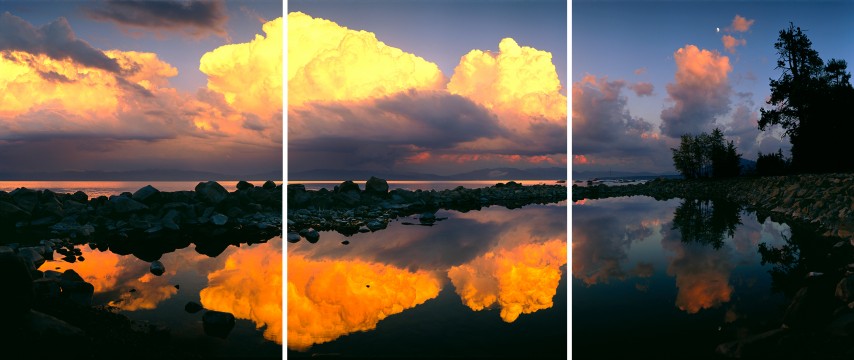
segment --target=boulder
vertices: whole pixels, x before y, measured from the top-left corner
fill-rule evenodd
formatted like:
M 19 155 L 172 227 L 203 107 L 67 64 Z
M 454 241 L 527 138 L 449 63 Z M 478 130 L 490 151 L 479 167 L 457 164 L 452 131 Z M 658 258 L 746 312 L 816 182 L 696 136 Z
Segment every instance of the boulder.
M 77 191 L 71 195 L 71 200 L 75 201 L 79 203 L 85 204 L 88 202 L 89 198 L 87 194 L 85 192 L 81 191 Z
M 366 224 L 367 228 L 371 231 L 375 231 L 383 229 L 385 229 L 387 225 L 384 222 L 376 220 L 372 220 L 374 221 L 371 221 Z
M 307 229 L 304 229 L 299 232 L 300 235 L 306 238 L 306 240 L 310 242 L 311 243 L 316 243 L 319 239 L 319 234 L 315 229 L 311 228 Z
M 150 272 L 156 276 L 160 276 L 165 272 L 165 268 L 163 264 L 159 260 L 157 261 L 153 261 L 150 265 Z
M 27 247 L 18 249 L 18 256 L 24 260 L 28 262 L 33 264 L 33 268 L 38 269 L 46 260 L 38 250 L 44 251 L 44 247 L 40 247 L 40 249 L 33 247 Z
M 287 235 L 287 241 L 291 243 L 295 243 L 299 241 L 300 241 L 301 237 L 300 237 L 299 233 L 293 232 L 288 232 Z
M 161 220 L 161 227 L 172 230 L 179 230 L 180 228 L 178 224 L 180 220 L 180 213 L 174 209 L 170 209 L 163 217 Z
M 343 182 L 338 186 L 336 188 L 336 192 L 343 193 L 355 191 L 356 192 L 360 192 L 361 190 L 358 185 L 353 182 L 353 181 L 348 180 Z
M 10 194 L 12 198 L 19 208 L 31 213 L 35 210 L 36 207 L 39 203 L 39 192 L 30 189 L 24 188 L 18 188 L 11 192 Z
M 217 205 L 228 197 L 228 191 L 218 183 L 214 181 L 209 181 L 207 182 L 200 182 L 195 188 L 196 196 L 199 200 L 209 204 Z
M 119 214 L 127 214 L 144 210 L 147 210 L 149 207 L 144 204 L 139 202 L 128 197 L 120 196 L 113 196 L 109 198 L 109 203 L 113 210 L 115 212 Z
M 256 187 L 254 185 L 248 182 L 242 180 L 237 183 L 236 188 L 239 190 L 244 190 Z
M 24 317 L 29 311 L 32 305 L 34 298 L 32 280 L 28 268 L 23 259 L 17 256 L 8 255 L 0 255 L 0 292 L 2 292 L 2 296 L 0 296 L 0 314 L 3 314 L 4 321 L 9 318 L 16 320 Z
M 430 212 L 425 212 L 424 214 L 423 212 L 419 218 L 420 223 L 425 224 L 431 224 L 435 223 L 436 219 L 436 217 L 434 213 Z
M 2 201 L 0 201 L 0 221 L 8 221 L 12 222 L 29 218 L 31 213 L 24 210 L 14 204 Z
M 275 189 L 277 186 L 274 181 L 269 180 L 267 181 L 265 181 L 262 186 L 264 189 L 271 190 Z
M 160 191 L 152 186 L 151 185 L 147 185 L 133 193 L 132 198 L 137 201 L 145 203 L 149 203 L 157 200 L 160 196 Z
M 65 299 L 80 306 L 89 307 L 92 303 L 92 297 L 94 293 L 94 289 L 93 285 L 83 280 L 77 273 L 72 270 L 67 270 L 61 275 L 60 286 L 61 290 L 60 297 Z
M 229 313 L 209 310 L 205 312 L 202 319 L 204 331 L 207 335 L 225 339 L 227 336 L 234 327 L 235 323 L 235 318 L 233 314 Z
M 225 225 L 229 219 L 228 216 L 222 214 L 216 213 L 212 215 L 210 219 L 213 224 L 219 226 Z
M 365 188 L 365 192 L 370 194 L 379 195 L 387 195 L 389 188 L 387 181 L 383 179 L 377 178 L 372 176 L 371 178 L 367 180 Z
M 203 307 L 202 305 L 196 302 L 190 301 L 185 306 L 185 311 L 189 313 L 196 313 L 204 308 Z

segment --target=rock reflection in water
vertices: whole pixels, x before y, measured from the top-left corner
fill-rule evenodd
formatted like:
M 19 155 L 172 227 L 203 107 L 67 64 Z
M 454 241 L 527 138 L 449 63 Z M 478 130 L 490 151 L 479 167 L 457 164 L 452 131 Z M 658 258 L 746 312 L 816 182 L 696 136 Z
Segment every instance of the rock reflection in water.
M 231 313 L 238 319 L 252 320 L 258 329 L 265 327 L 264 338 L 282 344 L 282 241 L 280 237 L 270 241 L 268 247 L 250 247 L 240 248 L 226 256 L 224 267 L 208 274 L 208 286 L 200 292 L 201 304 L 207 309 Z
M 436 297 L 441 289 L 441 283 L 435 275 L 426 271 L 412 272 L 384 264 L 355 260 L 310 260 L 300 255 L 288 254 L 288 347 L 295 350 L 306 351 L 311 345 L 330 341 L 349 333 L 374 329 L 379 321 L 390 315 L 396 314 Z

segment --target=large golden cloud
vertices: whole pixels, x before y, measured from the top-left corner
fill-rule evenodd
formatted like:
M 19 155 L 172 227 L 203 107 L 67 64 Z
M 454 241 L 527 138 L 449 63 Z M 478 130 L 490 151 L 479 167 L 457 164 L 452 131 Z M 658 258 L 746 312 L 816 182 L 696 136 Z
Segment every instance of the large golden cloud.
M 282 238 L 277 238 L 262 246 L 242 247 L 227 256 L 224 267 L 209 274 L 207 287 L 200 292 L 201 303 L 207 309 L 232 313 L 236 318 L 252 320 L 258 328 L 265 327 L 264 338 L 282 344 Z
M 374 34 L 366 31 L 354 31 L 330 21 L 309 16 L 300 12 L 288 13 L 288 106 L 297 106 L 310 101 L 335 101 L 374 98 L 411 89 L 441 89 L 447 81 L 437 65 L 379 41 Z
M 446 88 L 452 93 L 465 96 L 491 109 L 515 112 L 530 116 L 541 116 L 551 120 L 566 122 L 567 97 L 560 93 L 561 87 L 551 53 L 526 46 L 520 46 L 511 38 L 505 38 L 500 41 L 498 54 L 489 51 L 473 50 L 462 57 Z
M 307 350 L 311 345 L 330 341 L 349 333 L 374 329 L 380 320 L 421 304 L 437 296 L 442 286 L 438 278 L 427 271 L 412 272 L 388 265 L 358 260 L 310 260 L 301 255 L 288 254 L 288 348 L 301 351 Z
M 500 248 L 486 253 L 465 264 L 449 268 L 448 275 L 464 303 L 473 310 L 478 311 L 488 308 L 495 304 L 501 308 L 500 315 L 505 322 L 514 322 L 521 313 L 531 313 L 552 307 L 553 301 L 561 275 L 560 267 L 566 264 L 567 253 L 566 242 L 559 240 L 551 240 L 541 244 L 525 244 L 508 249 Z

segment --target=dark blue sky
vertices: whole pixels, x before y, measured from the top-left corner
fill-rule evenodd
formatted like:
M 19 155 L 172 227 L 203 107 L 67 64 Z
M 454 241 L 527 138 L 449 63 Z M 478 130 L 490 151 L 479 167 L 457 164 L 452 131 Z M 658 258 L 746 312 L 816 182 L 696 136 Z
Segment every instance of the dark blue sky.
M 731 1 L 699 2 L 677 1 L 573 1 L 572 8 L 572 82 L 579 85 L 579 99 L 573 99 L 573 105 L 581 109 L 581 102 L 618 91 L 624 103 L 611 101 L 607 110 L 603 101 L 595 108 L 590 105 L 584 108 L 585 114 L 573 109 L 573 155 L 584 155 L 587 162 L 575 161 L 576 169 L 619 168 L 638 170 L 665 171 L 672 169 L 667 157 L 675 140 L 665 132 L 680 130 L 698 132 L 716 126 L 723 128 L 730 139 L 735 139 L 745 158 L 756 159 L 756 153 L 789 149 L 788 139 L 780 139 L 779 134 L 748 132 L 770 92 L 768 78 L 778 78 L 782 72 L 775 70 L 777 55 L 774 46 L 780 31 L 792 22 L 803 29 L 822 59 L 838 58 L 854 62 L 854 1 Z M 730 68 L 723 83 L 705 90 L 719 93 L 710 98 L 690 93 L 690 84 L 676 89 L 677 64 L 673 53 L 692 44 L 698 49 L 727 58 Z M 680 103 L 692 105 L 696 113 L 693 119 L 682 118 L 668 111 Z M 746 31 L 737 31 L 731 27 L 737 14 L 752 23 Z M 639 83 L 652 85 L 652 93 L 634 91 L 631 87 Z M 602 131 L 611 131 L 621 121 L 629 130 L 604 136 Z M 729 51 L 724 47 L 723 35 L 732 36 L 737 45 Z M 642 133 L 650 138 L 658 135 L 659 141 L 637 141 L 637 135 Z M 580 85 L 585 76 L 595 77 L 596 81 Z M 662 129 L 663 117 L 675 122 Z M 611 125 L 598 127 L 591 124 L 597 121 Z M 604 113 L 612 114 L 612 121 L 606 120 Z M 680 112 L 686 117 L 690 109 Z M 672 96 L 668 84 L 674 87 Z

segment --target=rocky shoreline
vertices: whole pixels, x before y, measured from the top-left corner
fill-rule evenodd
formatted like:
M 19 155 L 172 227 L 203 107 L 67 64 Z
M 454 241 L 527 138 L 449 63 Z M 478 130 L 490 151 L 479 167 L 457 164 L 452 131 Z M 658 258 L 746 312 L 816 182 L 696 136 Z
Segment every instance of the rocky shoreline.
M 777 219 L 807 223 L 816 226 L 823 235 L 854 240 L 854 178 L 854 174 L 809 174 L 801 175 L 766 177 L 747 177 L 717 180 L 698 180 L 656 179 L 645 183 L 614 186 L 601 185 L 586 187 L 572 186 L 572 198 L 574 202 L 584 199 L 596 199 L 627 196 L 649 196 L 659 200 L 675 198 L 721 198 L 744 205 L 753 210 L 768 214 Z
M 282 187 L 269 180 L 259 187 L 241 180 L 230 193 L 217 182 L 200 182 L 193 191 L 162 192 L 149 185 L 131 193 L 91 198 L 81 191 L 71 194 L 61 194 L 50 191 L 21 188 L 8 192 L 0 191 L 0 283 L 3 287 L 0 308 L 7 322 L 0 330 L 0 340 L 9 344 L 38 346 L 47 342 L 54 344 L 38 355 L 71 355 L 89 358 L 114 357 L 124 353 L 171 358 L 194 358 L 170 343 L 169 329 L 156 324 L 134 321 L 105 307 L 92 305 L 94 287 L 71 269 L 61 273 L 51 270 L 38 270 L 48 260 L 85 261 L 78 246 L 87 245 L 91 248 L 123 255 L 131 254 L 151 264 L 151 274 L 160 275 L 164 270 L 159 260 L 162 255 L 194 244 L 196 252 L 215 257 L 231 245 L 259 243 L 281 235 Z M 234 315 L 206 310 L 201 322 L 207 335 L 224 338 L 234 325 Z M 202 310 L 200 304 L 189 303 L 186 310 L 192 313 Z
M 310 242 L 316 242 L 319 238 L 319 231 L 336 231 L 347 236 L 362 232 L 378 231 L 386 228 L 389 222 L 405 216 L 417 215 L 421 225 L 431 225 L 438 220 L 435 216 L 436 211 L 442 209 L 466 212 L 490 206 L 502 206 L 512 209 L 531 204 L 543 204 L 560 202 L 567 199 L 567 187 L 562 185 L 538 185 L 524 186 L 515 182 L 499 183 L 490 187 L 470 189 L 460 186 L 454 189 L 435 191 L 395 189 L 390 191 L 386 180 L 372 177 L 366 183 L 364 191 L 352 181 L 345 181 L 331 189 L 307 190 L 303 184 L 289 184 L 288 188 L 287 241 L 296 242 L 303 238 Z
M 657 179 L 645 183 L 614 186 L 601 185 L 585 187 L 573 186 L 572 191 L 573 202 L 591 199 L 631 196 L 649 196 L 661 201 L 674 198 L 693 199 L 723 199 L 743 205 L 747 210 L 756 212 L 759 219 L 770 218 L 775 221 L 788 223 L 802 233 L 813 233 L 812 237 L 779 249 L 771 249 L 769 259 L 798 258 L 798 264 L 780 263 L 776 273 L 789 279 L 787 295 L 791 300 L 779 322 L 740 333 L 737 339 L 719 344 L 714 351 L 719 357 L 747 359 L 791 358 L 851 359 L 854 354 L 854 229 L 854 174 L 803 175 L 715 180 L 687 180 Z

